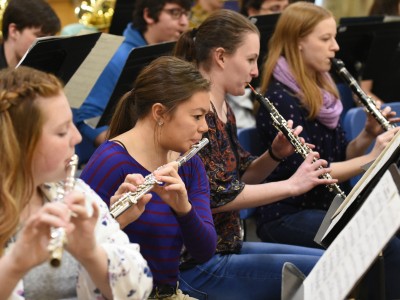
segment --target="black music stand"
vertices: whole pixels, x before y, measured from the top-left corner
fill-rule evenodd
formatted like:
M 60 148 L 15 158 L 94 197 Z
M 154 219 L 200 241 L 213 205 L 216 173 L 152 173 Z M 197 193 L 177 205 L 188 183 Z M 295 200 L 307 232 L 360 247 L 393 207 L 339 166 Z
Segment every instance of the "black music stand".
M 176 42 L 166 42 L 157 44 L 134 48 L 129 55 L 108 103 L 103 114 L 100 119 L 96 127 L 100 127 L 106 125 L 108 125 L 115 110 L 117 103 L 124 94 L 132 89 L 136 78 L 142 69 L 144 67 L 160 56 L 171 54 Z
M 338 26 L 336 39 L 341 49 L 337 52 L 336 57 L 341 59 L 347 67 L 348 71 L 352 74 L 354 78 L 359 79 L 363 71 L 364 66 L 368 57 L 369 53 L 374 37 L 378 35 L 381 32 L 399 32 L 400 28 L 400 22 L 373 22 L 369 23 L 356 23 Z M 335 80 L 339 80 L 337 76 L 333 74 Z
M 398 88 L 400 80 L 400 30 L 398 31 L 379 32 L 374 38 L 365 65 L 364 71 L 362 75 L 362 79 L 367 80 L 373 80 L 372 92 L 386 102 L 400 101 L 400 97 Z
M 383 22 L 385 17 L 381 15 L 376 15 L 374 16 L 366 16 L 346 17 L 341 17 L 339 20 L 339 25 L 342 26 L 358 24 L 378 23 L 382 23 Z
M 85 59 L 97 42 L 101 34 L 99 31 L 95 33 L 66 37 L 62 36 L 41 38 L 37 39 L 20 62 L 17 67 L 21 65 L 31 67 L 42 71 L 51 73 L 57 76 L 65 85 L 70 79 Z
M 135 4 L 135 0 L 116 0 L 113 17 L 112 18 L 109 30 L 110 35 L 111 34 L 118 35 L 122 35 L 124 30 L 126 27 L 128 23 L 132 22 L 132 17 Z
M 371 293 L 376 281 L 369 281 L 369 286 L 365 285 L 364 289 L 360 289 L 360 279 L 364 279 L 364 275 L 371 276 L 371 265 L 373 272 L 374 263 L 388 242 L 400 226 L 398 215 L 400 211 L 400 175 L 399 170 L 395 164 L 391 164 L 377 181 L 376 188 L 366 197 L 362 207 L 356 212 L 351 220 L 343 227 L 343 231 L 338 235 L 316 264 L 306 278 L 292 263 L 285 263 L 283 272 L 282 300 L 325 299 L 347 299 L 350 295 L 350 299 L 385 299 L 384 281 L 378 282 L 383 286 L 383 290 L 376 292 L 380 294 Z
M 389 157 L 369 180 L 364 188 L 357 191 L 358 188 L 364 179 L 365 174 L 359 181 L 354 188 L 356 192 L 353 196 L 354 198 L 352 202 L 348 204 L 345 212 L 329 231 L 327 232 L 328 228 L 331 224 L 334 215 L 339 207 L 344 205 L 335 201 L 333 201 L 331 206 L 326 215 L 315 237 L 314 241 L 327 249 L 335 238 L 342 230 L 357 211 L 374 188 L 382 176 L 389 168 L 393 164 L 397 165 L 400 158 L 400 147 L 397 147 Z M 394 139 L 400 137 L 398 134 Z M 348 197 L 352 195 L 351 192 Z
M 371 169 L 366 172 L 346 198 L 343 203 L 340 203 L 337 198 L 334 199 L 314 239 L 314 241 L 326 248 L 332 244 L 334 240 L 351 220 L 375 188 L 385 172 L 390 168 L 394 169 L 398 172 L 397 164 L 400 158 L 399 134 L 398 133 L 373 164 L 369 168 Z M 371 267 L 369 272 L 370 276 L 374 276 L 379 284 L 379 289 L 374 297 L 378 299 L 385 299 L 385 284 L 384 259 L 382 255 L 379 255 Z M 357 284 L 358 293 L 365 293 L 369 288 L 369 282 L 362 280 Z
M 261 73 L 263 66 L 268 50 L 268 44 L 271 37 L 275 29 L 276 24 L 281 14 L 268 14 L 264 15 L 253 16 L 249 17 L 249 20 L 256 25 L 260 33 L 260 52 L 257 64 L 258 64 L 258 68 L 260 73 L 258 78 L 254 78 L 251 82 L 252 86 L 259 87 L 259 81 L 261 77 Z

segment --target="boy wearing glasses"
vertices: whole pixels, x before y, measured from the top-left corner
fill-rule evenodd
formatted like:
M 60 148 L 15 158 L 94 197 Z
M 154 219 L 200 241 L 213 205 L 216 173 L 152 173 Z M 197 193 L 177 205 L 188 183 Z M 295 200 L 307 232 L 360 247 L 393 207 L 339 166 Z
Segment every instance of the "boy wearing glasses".
M 155 44 L 163 42 L 176 41 L 182 33 L 188 29 L 188 17 L 192 1 L 190 0 L 136 0 L 132 21 L 128 24 L 123 33 L 125 39 L 102 73 L 88 96 L 80 108 L 74 114 L 74 121 L 83 138 L 82 142 L 76 148 L 76 153 L 79 155 L 81 163 L 85 163 L 90 157 L 98 145 L 100 145 L 105 139 L 108 127 L 93 128 L 85 124 L 84 120 L 100 116 L 102 115 L 105 109 L 131 50 L 137 47 Z

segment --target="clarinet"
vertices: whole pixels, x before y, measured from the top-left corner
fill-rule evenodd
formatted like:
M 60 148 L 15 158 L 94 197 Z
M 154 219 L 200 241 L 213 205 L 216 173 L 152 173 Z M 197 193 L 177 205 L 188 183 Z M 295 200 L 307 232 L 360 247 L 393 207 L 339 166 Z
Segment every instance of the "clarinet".
M 255 95 L 258 102 L 265 107 L 270 114 L 275 128 L 284 134 L 284 135 L 292 145 L 294 148 L 296 153 L 300 154 L 305 160 L 308 154 L 312 151 L 307 145 L 302 143 L 298 136 L 294 135 L 292 131 L 287 125 L 287 121 L 280 115 L 278 111 L 272 103 L 268 98 L 264 97 L 259 93 L 249 84 L 248 85 L 251 89 Z M 326 185 L 329 191 L 339 195 L 342 199 L 346 199 L 346 195 L 340 188 L 336 183 Z M 325 179 L 332 179 L 331 175 L 327 172 L 320 176 Z M 315 162 L 318 160 L 314 157 L 313 162 Z M 322 170 L 322 165 L 318 168 Z
M 162 185 L 163 183 L 157 180 L 156 179 L 153 173 L 151 173 L 144 178 L 144 183 L 138 186 L 136 191 L 132 192 L 127 192 L 110 207 L 110 213 L 113 218 L 117 218 L 123 213 L 130 207 L 138 202 L 138 200 L 151 190 L 154 186 L 156 184 Z M 203 138 L 202 140 L 195 144 L 186 152 L 176 160 L 178 167 L 180 167 L 196 154 L 200 150 L 210 142 L 207 138 Z M 156 170 L 161 168 L 161 167 Z
M 51 228 L 50 236 L 51 238 L 48 246 L 48 250 L 50 253 L 50 265 L 54 267 L 59 267 L 61 263 L 63 252 L 64 246 L 67 242 L 67 239 L 65 229 L 60 227 Z M 56 196 L 54 201 L 63 201 L 66 194 L 73 190 L 75 183 L 75 175 L 77 167 L 78 161 L 78 157 L 76 154 L 71 157 L 71 159 L 67 167 L 68 174 L 63 186 L 57 186 Z
M 375 101 L 364 92 L 354 78 L 348 71 L 345 66 L 342 60 L 335 58 L 331 58 L 331 63 L 335 70 L 338 74 L 346 83 L 350 87 L 354 94 L 356 94 L 360 101 L 367 111 L 368 113 L 372 115 L 385 131 L 387 131 L 397 126 L 389 122 L 379 109 L 377 107 Z

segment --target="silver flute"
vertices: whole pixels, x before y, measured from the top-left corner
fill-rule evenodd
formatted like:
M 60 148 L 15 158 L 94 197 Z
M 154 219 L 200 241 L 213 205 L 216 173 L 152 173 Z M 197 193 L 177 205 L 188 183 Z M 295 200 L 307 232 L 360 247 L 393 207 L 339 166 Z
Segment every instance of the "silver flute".
M 144 183 L 138 186 L 136 191 L 132 192 L 127 192 L 110 207 L 110 214 L 115 218 L 119 217 L 123 213 L 130 207 L 138 202 L 138 200 L 151 190 L 154 186 L 156 184 L 162 185 L 163 183 L 157 180 L 156 179 L 153 173 L 151 173 L 144 178 Z M 191 158 L 206 145 L 210 142 L 207 138 L 203 138 L 202 140 L 195 144 L 186 152 L 176 160 L 178 167 L 182 166 L 185 163 Z
M 248 84 L 251 89 L 255 95 L 258 102 L 265 107 L 270 114 L 274 125 L 276 129 L 282 132 L 295 149 L 295 152 L 299 154 L 305 159 L 312 150 L 307 145 L 302 143 L 299 137 L 293 134 L 292 130 L 288 127 L 287 122 L 279 113 L 278 111 L 272 103 L 268 98 L 264 97 L 259 93 L 249 84 Z M 326 185 L 329 191 L 339 195 L 342 199 L 346 199 L 346 194 L 341 189 L 338 184 L 335 183 Z M 331 175 L 327 172 L 320 176 L 325 179 L 332 179 Z M 315 157 L 312 162 L 316 162 L 317 160 Z M 319 168 L 320 169 L 324 168 L 321 165 Z
M 67 239 L 65 229 L 61 227 L 51 227 L 50 237 L 51 237 L 48 247 L 48 251 L 50 252 L 50 265 L 54 267 L 59 267 L 61 263 L 64 247 L 67 242 Z M 75 176 L 78 163 L 78 157 L 75 153 L 71 158 L 71 159 L 67 167 L 67 171 L 68 173 L 65 181 L 63 185 L 57 186 L 56 196 L 53 201 L 63 201 L 66 194 L 73 190 L 75 183 Z
M 369 114 L 371 114 L 386 132 L 387 131 L 397 126 L 392 123 L 390 123 L 387 119 L 377 107 L 375 101 L 364 92 L 354 78 L 348 71 L 345 66 L 342 60 L 335 58 L 331 58 L 332 67 L 334 68 L 337 73 L 346 83 L 351 89 L 353 93 L 357 95 L 361 103 L 365 108 Z

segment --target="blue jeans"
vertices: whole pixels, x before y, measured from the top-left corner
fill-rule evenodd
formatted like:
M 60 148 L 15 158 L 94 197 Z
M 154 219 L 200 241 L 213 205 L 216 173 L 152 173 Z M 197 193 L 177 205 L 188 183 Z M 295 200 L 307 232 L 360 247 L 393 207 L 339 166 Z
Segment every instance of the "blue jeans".
M 250 299 L 255 300 L 280 299 L 281 295 L 282 267 L 285 262 L 292 262 L 306 275 L 309 273 L 320 257 L 324 252 L 319 249 L 307 248 L 295 246 L 254 242 L 245 242 L 239 254 L 214 255 L 208 262 L 198 265 L 191 269 L 180 272 L 179 285 L 181 290 L 198 299 L 221 300 L 237 300 Z
M 262 225 L 258 225 L 257 232 L 258 237 L 264 242 L 268 242 L 286 244 L 302 246 L 306 247 L 323 248 L 313 240 L 326 214 L 326 210 L 308 209 L 297 212 L 298 213 L 287 215 L 267 223 L 263 223 Z
M 313 247 L 322 247 L 313 241 L 315 236 L 326 213 L 325 211 L 308 209 L 294 214 L 288 215 L 268 223 L 265 223 L 257 228 L 257 233 L 260 239 L 265 242 L 271 242 Z M 383 251 L 384 271 L 386 299 L 400 299 L 400 284 L 398 283 L 400 276 L 400 239 L 394 236 L 389 242 Z M 370 287 L 370 299 L 378 299 L 372 295 L 378 293 L 378 284 L 376 281 L 379 275 L 368 272 L 365 281 L 365 288 Z

